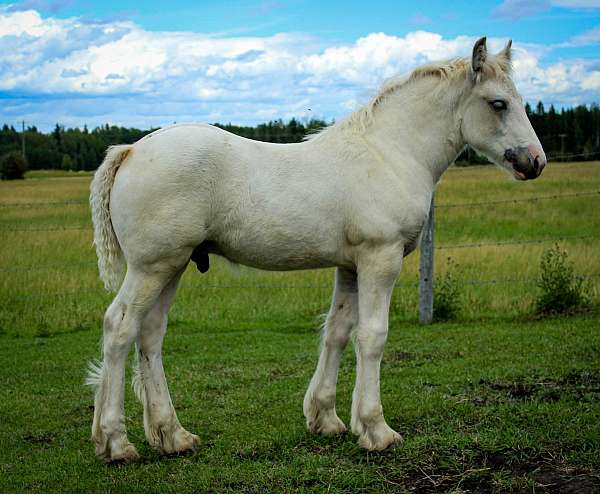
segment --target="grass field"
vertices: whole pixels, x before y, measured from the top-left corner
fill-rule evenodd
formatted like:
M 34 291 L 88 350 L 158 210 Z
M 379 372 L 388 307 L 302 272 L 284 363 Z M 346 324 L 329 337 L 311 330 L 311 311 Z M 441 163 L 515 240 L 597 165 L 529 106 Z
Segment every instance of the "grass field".
M 436 271 L 443 274 L 453 258 L 463 293 L 463 310 L 460 321 L 423 327 L 416 325 L 418 254 L 408 257 L 393 301 L 390 336 L 382 368 L 382 397 L 388 422 L 406 438 L 402 447 L 380 455 L 360 451 L 351 434 L 329 440 L 311 435 L 303 429 L 302 396 L 317 359 L 319 315 L 328 308 L 332 274 L 330 270 L 289 273 L 265 273 L 243 268 L 237 274 L 216 261 L 205 276 L 189 268 L 172 312 L 164 359 L 173 399 L 183 425 L 200 436 L 204 444 L 198 453 L 185 458 L 162 458 L 145 444 L 140 407 L 129 390 L 126 404 L 130 437 L 144 458 L 140 464 L 109 468 L 96 461 L 89 438 L 93 402 L 91 392 L 82 386 L 87 361 L 97 356 L 101 317 L 110 300 L 97 277 L 87 203 L 89 175 L 38 173 L 17 183 L 0 183 L 0 375 L 6 398 L 0 401 L 0 491 L 141 492 L 281 491 L 378 492 L 500 492 L 504 491 L 593 492 L 600 490 L 600 317 L 596 309 L 576 317 L 536 320 L 531 315 L 541 254 L 559 237 L 578 273 L 588 277 L 596 307 L 600 282 L 600 193 L 600 162 L 550 165 L 540 180 L 518 184 L 493 167 L 451 168 L 438 188 L 436 218 Z M 348 423 L 354 369 L 352 352 L 347 351 L 340 374 L 338 414 Z M 566 197 L 511 203 L 498 201 L 559 195 Z M 476 207 L 443 207 L 474 202 L 487 203 Z M 483 243 L 477 247 L 451 247 Z

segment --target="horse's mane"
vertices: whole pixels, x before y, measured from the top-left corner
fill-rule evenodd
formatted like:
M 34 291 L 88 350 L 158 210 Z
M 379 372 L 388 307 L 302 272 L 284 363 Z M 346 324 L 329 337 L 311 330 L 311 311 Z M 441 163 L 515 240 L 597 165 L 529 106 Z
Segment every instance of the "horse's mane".
M 360 131 L 366 129 L 372 121 L 375 110 L 390 96 L 406 86 L 428 77 L 436 77 L 446 88 L 456 82 L 472 76 L 471 59 L 461 58 L 456 58 L 444 61 L 425 64 L 416 68 L 407 76 L 396 77 L 388 80 L 381 86 L 377 93 L 367 104 L 356 110 L 339 122 L 307 137 L 312 139 L 328 131 L 347 129 Z M 510 77 L 512 69 L 510 60 L 506 56 L 489 54 L 482 68 L 482 78 Z

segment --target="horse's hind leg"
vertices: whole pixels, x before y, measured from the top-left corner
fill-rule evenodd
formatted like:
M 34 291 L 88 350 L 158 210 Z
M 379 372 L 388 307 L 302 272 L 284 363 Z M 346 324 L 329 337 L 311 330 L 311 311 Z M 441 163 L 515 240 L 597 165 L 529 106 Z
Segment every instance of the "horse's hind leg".
M 152 273 L 129 267 L 120 291 L 106 312 L 104 320 L 103 353 L 103 364 L 92 371 L 87 383 L 96 385 L 94 418 L 92 428 L 92 438 L 95 444 L 97 456 L 109 462 L 121 461 L 128 462 L 138 459 L 138 454 L 134 446 L 128 441 L 125 424 L 124 405 L 124 378 L 127 356 L 132 344 L 138 336 L 142 322 L 156 301 L 173 274 L 160 270 L 161 266 L 153 266 Z
M 337 416 L 335 406 L 337 377 L 342 353 L 347 344 L 351 332 L 357 321 L 357 311 L 358 307 L 356 273 L 339 268 L 336 272 L 336 279 L 332 303 L 323 330 L 321 351 L 317 367 L 305 396 L 303 408 L 309 430 L 313 432 L 328 435 L 344 432 L 346 428 L 342 421 Z
M 162 345 L 167 327 L 168 312 L 173 302 L 180 279 L 183 272 L 182 270 L 167 285 L 153 308 L 144 320 L 137 342 L 137 361 L 133 383 L 137 395 L 144 407 L 144 426 L 146 437 L 151 446 L 155 447 L 165 454 L 181 453 L 186 451 L 195 449 L 199 443 L 199 438 L 185 430 L 180 424 L 173 406 L 165 377 L 162 361 Z

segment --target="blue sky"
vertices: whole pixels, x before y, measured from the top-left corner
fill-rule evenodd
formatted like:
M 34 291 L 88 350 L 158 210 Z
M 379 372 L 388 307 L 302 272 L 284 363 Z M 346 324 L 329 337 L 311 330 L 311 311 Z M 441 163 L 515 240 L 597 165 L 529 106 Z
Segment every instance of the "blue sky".
M 46 129 L 58 121 L 68 126 L 93 126 L 104 122 L 144 127 L 181 121 L 214 121 L 252 124 L 274 118 L 338 118 L 366 100 L 387 77 L 407 72 L 420 63 L 469 54 L 474 39 L 487 34 L 491 49 L 499 49 L 509 37 L 515 41 L 515 82 L 526 100 L 534 103 L 539 99 L 560 107 L 600 102 L 600 0 L 526 0 L 401 2 L 397 1 L 344 2 L 336 0 L 145 1 L 25 0 L 21 2 L 0 1 L 0 120 L 12 123 L 22 119 Z

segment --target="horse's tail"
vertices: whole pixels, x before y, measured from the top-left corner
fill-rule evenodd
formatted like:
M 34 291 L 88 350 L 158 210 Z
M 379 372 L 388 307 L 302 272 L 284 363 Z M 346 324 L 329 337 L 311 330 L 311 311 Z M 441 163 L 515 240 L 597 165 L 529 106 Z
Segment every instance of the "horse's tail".
M 98 265 L 100 277 L 108 291 L 118 291 L 124 266 L 122 251 L 112 225 L 110 213 L 110 195 L 118 168 L 128 156 L 132 149 L 131 145 L 110 146 L 105 158 L 95 174 L 91 184 L 90 202 L 94 232 L 94 242 L 98 259 Z

